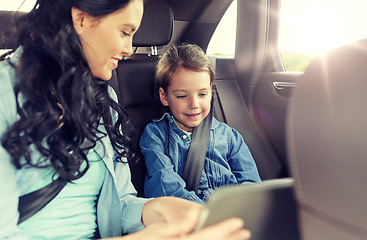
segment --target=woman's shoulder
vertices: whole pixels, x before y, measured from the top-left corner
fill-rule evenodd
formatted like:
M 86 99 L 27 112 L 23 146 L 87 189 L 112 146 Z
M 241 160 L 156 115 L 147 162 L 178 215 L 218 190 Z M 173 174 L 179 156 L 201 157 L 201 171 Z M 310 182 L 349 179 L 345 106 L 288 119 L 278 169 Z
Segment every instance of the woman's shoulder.
M 14 89 L 15 82 L 15 78 L 16 76 L 14 67 L 10 64 L 8 60 L 5 60 L 0 62 L 0 115 L 1 113 L 3 119 L 8 119 L 10 123 L 11 121 L 15 121 L 16 117 L 16 101 Z
M 14 85 L 15 85 L 16 75 L 15 67 L 18 63 L 20 56 L 22 53 L 22 48 L 17 49 L 17 50 L 4 60 L 0 61 L 0 89 L 1 95 L 5 94 L 8 92 L 13 93 Z
M 10 91 L 10 90 L 14 89 L 15 77 L 15 70 L 14 68 L 9 61 L 10 60 L 2 60 L 4 61 L 0 61 L 0 89 L 1 95 L 5 94 L 5 93 Z

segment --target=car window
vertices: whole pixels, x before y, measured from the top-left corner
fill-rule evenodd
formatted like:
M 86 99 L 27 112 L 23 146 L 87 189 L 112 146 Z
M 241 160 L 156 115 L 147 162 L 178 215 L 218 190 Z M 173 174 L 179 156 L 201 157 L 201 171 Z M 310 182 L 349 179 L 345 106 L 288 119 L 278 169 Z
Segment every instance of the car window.
M 324 0 L 281 0 L 278 45 L 286 70 L 303 72 L 307 67 L 314 56 L 325 52 L 342 45 L 365 38 L 367 37 L 367 29 L 363 23 L 367 22 L 367 16 L 364 11 L 367 7 L 367 0 L 352 0 L 346 1 Z
M 36 0 L 0 0 L 0 10 L 12 11 L 16 11 L 18 10 L 27 12 L 31 10 L 35 4 Z
M 207 55 L 215 55 L 228 56 L 233 57 L 235 52 L 236 34 L 237 10 L 237 0 L 234 0 L 229 7 L 223 16 L 214 33 L 209 43 L 207 50 Z

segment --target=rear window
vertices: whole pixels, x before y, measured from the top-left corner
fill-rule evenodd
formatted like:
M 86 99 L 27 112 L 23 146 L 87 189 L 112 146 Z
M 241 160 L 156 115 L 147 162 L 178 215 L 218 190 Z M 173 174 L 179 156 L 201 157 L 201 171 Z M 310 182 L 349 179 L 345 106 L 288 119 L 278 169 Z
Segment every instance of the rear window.
M 326 0 L 281 0 L 278 47 L 287 71 L 294 71 L 303 72 L 309 64 L 311 59 L 315 56 L 326 52 L 341 45 L 367 38 L 367 29 L 364 23 L 367 23 L 367 15 L 365 12 L 367 8 L 367 0 L 350 0 L 346 1 Z
M 235 53 L 236 33 L 237 11 L 237 0 L 234 0 L 229 7 L 223 16 L 216 29 L 209 43 L 207 51 L 207 55 L 215 55 L 228 56 L 233 57 Z
M 32 9 L 36 2 L 36 0 L 0 0 L 0 10 L 13 11 L 18 11 L 16 10 L 28 12 Z

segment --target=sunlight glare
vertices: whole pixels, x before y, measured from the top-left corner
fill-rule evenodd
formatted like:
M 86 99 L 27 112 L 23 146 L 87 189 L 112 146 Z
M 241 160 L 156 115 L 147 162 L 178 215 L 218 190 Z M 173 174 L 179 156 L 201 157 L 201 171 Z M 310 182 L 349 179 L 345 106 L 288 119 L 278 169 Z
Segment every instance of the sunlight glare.
M 302 30 L 297 32 L 298 34 L 298 41 L 300 46 L 303 46 L 303 50 L 310 55 L 316 55 L 332 49 L 342 44 L 345 40 L 342 34 L 339 30 L 338 26 L 340 26 L 340 18 L 332 13 L 326 15 L 319 8 L 315 8 L 310 12 L 303 18 L 298 21 L 297 25 Z
M 367 1 L 363 0 L 337 1 L 331 0 L 282 0 L 280 15 L 279 42 L 279 47 L 281 52 L 289 51 L 303 53 L 311 56 L 318 55 L 345 44 L 362 39 L 367 37 L 367 29 L 365 32 L 362 23 L 367 22 L 367 16 L 364 10 L 367 5 Z

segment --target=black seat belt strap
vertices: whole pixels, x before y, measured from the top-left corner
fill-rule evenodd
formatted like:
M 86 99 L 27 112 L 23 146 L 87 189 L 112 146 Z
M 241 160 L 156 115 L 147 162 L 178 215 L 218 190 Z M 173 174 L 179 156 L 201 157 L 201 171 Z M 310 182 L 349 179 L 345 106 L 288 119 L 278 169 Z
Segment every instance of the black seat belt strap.
M 20 216 L 19 215 L 18 225 L 24 221 L 35 214 L 50 202 L 63 188 L 66 185 L 67 181 L 64 181 L 59 178 L 42 188 L 27 194 L 19 197 L 19 203 L 18 208 Z
M 58 178 L 49 184 L 42 188 L 19 197 L 19 202 L 18 206 L 19 216 L 18 224 L 19 224 L 26 220 L 42 209 L 44 207 L 58 195 L 58 194 L 64 187 L 68 181 Z M 81 149 L 86 149 L 83 154 L 87 155 L 89 150 L 90 149 L 86 147 L 91 144 L 91 140 L 86 139 L 81 146 Z
M 186 189 L 190 191 L 195 191 L 197 194 L 204 164 L 210 135 L 213 115 L 213 100 L 211 103 L 211 108 L 209 113 L 207 117 L 196 127 L 193 130 L 192 138 L 186 161 L 182 177 L 186 184 Z

